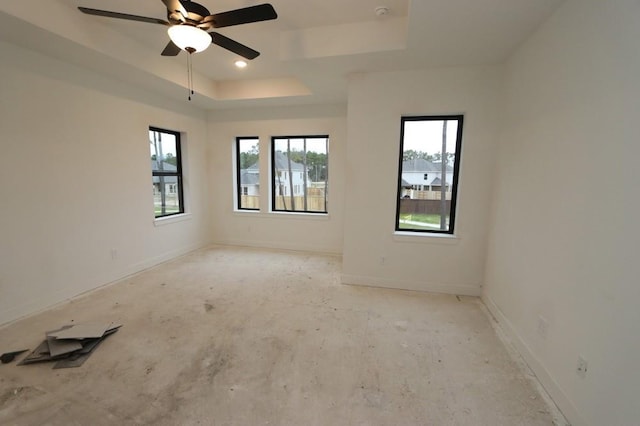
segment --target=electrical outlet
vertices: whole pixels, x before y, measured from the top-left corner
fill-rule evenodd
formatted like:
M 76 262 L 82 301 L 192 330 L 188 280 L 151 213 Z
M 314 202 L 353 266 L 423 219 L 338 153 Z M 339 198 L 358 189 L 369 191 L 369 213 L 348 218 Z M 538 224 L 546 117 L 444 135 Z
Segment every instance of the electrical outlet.
M 585 379 L 586 375 L 588 368 L 588 364 L 586 360 L 581 356 L 578 356 L 578 358 L 576 366 L 576 374 L 580 377 Z
M 538 324 L 537 329 L 538 333 L 542 338 L 546 339 L 547 337 L 548 331 L 548 327 L 549 325 L 547 320 L 543 316 L 539 316 L 538 319 Z
M 116 260 L 118 257 L 118 253 L 116 249 L 111 249 L 110 251 L 110 255 L 112 260 Z

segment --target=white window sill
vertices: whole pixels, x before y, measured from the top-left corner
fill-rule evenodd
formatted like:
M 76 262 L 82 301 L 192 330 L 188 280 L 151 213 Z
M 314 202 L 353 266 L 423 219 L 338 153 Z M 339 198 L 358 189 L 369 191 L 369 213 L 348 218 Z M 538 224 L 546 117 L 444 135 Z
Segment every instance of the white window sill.
M 232 212 L 234 212 L 234 214 L 243 215 L 260 215 L 261 213 L 261 211 L 260 210 L 240 209 L 236 209 Z
M 396 231 L 393 235 L 393 240 L 397 242 L 401 242 L 423 244 L 459 244 L 460 238 L 453 234 L 424 233 L 420 232 L 414 232 Z
M 157 218 L 154 219 L 154 226 L 158 227 L 159 226 L 163 226 L 168 225 L 174 223 L 190 220 L 192 219 L 192 213 L 185 213 Z
M 329 213 L 312 213 L 298 212 L 276 211 L 271 211 L 267 214 L 271 217 L 285 217 L 295 219 L 300 219 L 325 220 L 329 220 Z
M 292 212 L 272 212 L 274 211 L 264 212 L 253 210 L 235 210 L 234 215 L 241 217 L 255 217 L 257 216 L 266 219 L 284 219 L 291 220 L 289 219 L 298 220 L 329 220 L 331 216 L 327 213 L 314 213 Z

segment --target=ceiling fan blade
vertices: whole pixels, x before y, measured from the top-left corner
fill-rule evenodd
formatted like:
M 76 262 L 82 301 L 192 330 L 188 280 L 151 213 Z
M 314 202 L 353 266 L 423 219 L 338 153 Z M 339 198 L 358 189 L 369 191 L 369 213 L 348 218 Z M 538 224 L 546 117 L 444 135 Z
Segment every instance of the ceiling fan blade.
M 243 8 L 211 15 L 207 17 L 201 22 L 202 24 L 211 23 L 214 28 L 218 28 L 249 23 L 277 19 L 277 13 L 271 4 L 262 4 L 259 5 Z
M 260 55 L 259 52 L 252 49 L 221 34 L 215 32 L 211 32 L 212 43 L 217 45 L 241 56 L 249 60 L 253 59 Z
M 171 41 L 170 40 L 161 54 L 163 56 L 176 56 L 180 53 L 181 49 Z
M 93 9 L 84 7 L 77 7 L 80 11 L 86 14 L 120 19 L 137 21 L 156 24 L 166 25 L 170 25 L 169 22 L 160 19 L 135 15 L 121 13 L 108 11 L 104 10 Z
M 188 18 L 188 12 L 180 0 L 162 0 L 162 1 L 171 13 L 176 12 L 180 13 L 184 18 Z

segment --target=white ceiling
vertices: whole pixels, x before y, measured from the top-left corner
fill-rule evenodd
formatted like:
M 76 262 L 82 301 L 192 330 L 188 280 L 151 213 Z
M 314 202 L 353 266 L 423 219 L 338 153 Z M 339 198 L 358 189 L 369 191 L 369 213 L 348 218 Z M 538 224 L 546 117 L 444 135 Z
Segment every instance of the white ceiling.
M 215 45 L 193 57 L 196 96 L 191 103 L 207 109 L 236 108 L 247 106 L 260 106 L 346 103 L 347 76 L 352 73 L 416 69 L 430 67 L 497 64 L 503 62 L 525 38 L 559 6 L 562 0 L 270 0 L 280 17 L 276 20 L 223 28 L 217 31 L 261 52 L 243 71 L 234 67 L 235 55 Z M 186 54 L 182 51 L 178 57 L 161 57 L 160 53 L 169 40 L 164 26 L 81 14 L 76 8 L 82 6 L 137 15 L 166 19 L 166 9 L 160 0 L 3 0 L 0 4 L 0 38 L 141 86 L 146 89 L 186 102 Z M 231 0 L 200 0 L 213 14 L 269 1 Z M 389 7 L 389 14 L 377 17 L 374 10 L 379 6 Z

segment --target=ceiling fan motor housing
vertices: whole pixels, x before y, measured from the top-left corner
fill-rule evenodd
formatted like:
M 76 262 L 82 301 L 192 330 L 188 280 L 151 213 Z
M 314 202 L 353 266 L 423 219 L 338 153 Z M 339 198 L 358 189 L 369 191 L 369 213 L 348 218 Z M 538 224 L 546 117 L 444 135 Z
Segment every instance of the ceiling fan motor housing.
M 189 16 L 185 17 L 178 11 L 167 11 L 167 18 L 169 22 L 175 25 L 185 24 L 198 25 L 206 17 L 210 15 L 209 9 L 197 3 L 190 1 L 183 1 L 182 4 L 187 11 Z M 200 26 L 203 29 L 208 29 Z

